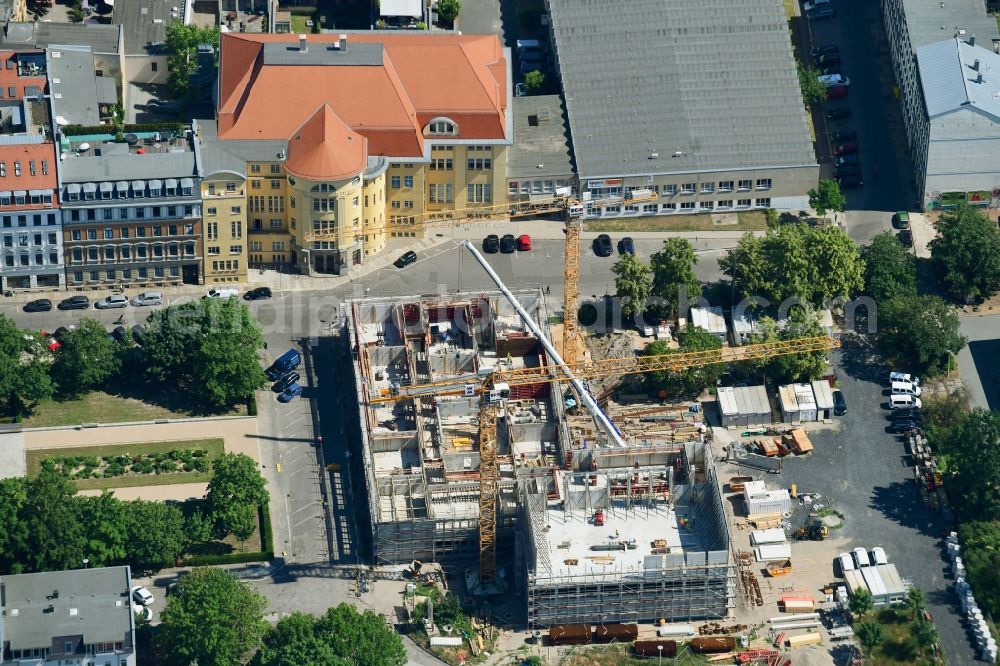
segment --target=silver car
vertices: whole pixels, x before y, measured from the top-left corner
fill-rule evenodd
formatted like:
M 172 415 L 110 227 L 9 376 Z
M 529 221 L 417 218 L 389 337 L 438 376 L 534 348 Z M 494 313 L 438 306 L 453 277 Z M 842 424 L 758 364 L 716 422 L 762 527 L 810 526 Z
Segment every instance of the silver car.
M 108 296 L 100 300 L 95 303 L 95 308 L 100 309 L 125 308 L 130 304 L 127 297 L 121 294 L 117 294 Z

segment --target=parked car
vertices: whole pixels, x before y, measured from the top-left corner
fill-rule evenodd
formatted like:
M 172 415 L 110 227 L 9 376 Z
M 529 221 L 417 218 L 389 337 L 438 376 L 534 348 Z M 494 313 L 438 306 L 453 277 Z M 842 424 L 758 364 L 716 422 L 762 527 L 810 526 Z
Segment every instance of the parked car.
M 495 234 L 490 234 L 483 239 L 483 251 L 486 253 L 497 253 L 500 248 L 499 236 Z
M 38 299 L 28 302 L 23 308 L 24 312 L 46 312 L 52 310 L 52 302 L 48 299 Z
M 864 183 L 862 179 L 856 176 L 845 176 L 837 179 L 839 184 L 842 189 L 849 189 L 863 187 Z
M 500 249 L 501 253 L 514 253 L 516 249 L 516 238 L 511 234 L 505 234 L 500 240 Z
M 814 58 L 814 62 L 817 67 L 824 67 L 841 66 L 841 57 L 838 52 L 833 54 L 825 54 Z
M 898 420 L 890 423 L 886 429 L 888 433 L 899 434 L 906 433 L 919 428 L 919 427 L 915 421 L 907 420 Z
M 845 415 L 847 412 L 847 404 L 842 391 L 837 390 L 833 392 L 834 414 L 838 416 Z
M 129 305 L 129 300 L 124 294 L 114 294 L 95 302 L 95 308 L 100 309 L 124 308 Z
M 831 100 L 844 99 L 848 97 L 848 87 L 843 85 L 834 85 L 827 88 L 827 100 Z
M 618 251 L 619 255 L 629 254 L 634 256 L 635 252 L 634 242 L 631 237 L 625 236 L 618 243 Z
M 78 295 L 62 300 L 57 307 L 61 310 L 88 309 L 90 304 L 88 296 Z
M 118 325 L 109 334 L 109 338 L 116 342 L 120 344 L 124 344 L 128 338 L 129 334 L 128 330 L 123 326 Z
M 892 420 L 905 420 L 922 421 L 922 413 L 919 409 L 913 408 L 908 408 L 904 409 L 900 409 L 889 413 L 888 419 Z
M 147 607 L 140 604 L 133 604 L 133 612 L 140 620 L 148 622 L 152 621 L 153 617 L 153 613 L 152 609 Z
M 287 403 L 299 396 L 302 392 L 302 386 L 296 383 L 293 383 L 282 391 L 278 396 L 278 401 L 282 403 Z
M 134 586 L 131 590 L 132 596 L 135 601 L 143 606 L 147 606 L 153 604 L 155 600 L 154 596 L 149 591 L 145 586 Z
M 136 324 L 131 327 L 131 334 L 133 341 L 137 344 L 141 346 L 142 340 L 146 333 L 146 327 L 140 324 Z
M 900 229 L 908 229 L 910 226 L 909 214 L 905 211 L 899 211 L 894 214 L 893 219 L 893 225 Z
M 839 85 L 846 86 L 850 86 L 850 79 L 842 74 L 825 74 L 819 76 L 819 81 L 828 87 Z
M 417 258 L 416 252 L 411 250 L 400 256 L 394 263 L 394 267 L 401 269 L 416 262 Z
M 832 64 L 828 63 L 818 68 L 819 74 L 821 77 L 824 76 L 841 75 L 842 71 L 839 63 L 834 63 Z
M 531 236 L 527 234 L 521 234 L 517 239 L 517 250 L 522 251 L 530 251 L 532 248 L 532 243 Z
M 268 299 L 272 297 L 272 290 L 268 287 L 258 287 L 245 293 L 243 297 L 246 300 L 253 301 L 263 299 Z
M 843 155 L 856 154 L 860 151 L 857 143 L 852 142 L 848 142 L 837 145 L 834 149 L 834 155 L 838 157 Z
M 603 257 L 608 257 L 612 255 L 613 251 L 612 243 L 610 237 L 606 234 L 601 234 L 593 241 L 593 249 L 596 256 Z
M 265 370 L 265 374 L 271 382 L 276 381 L 285 374 L 297 368 L 301 362 L 301 355 L 296 349 L 290 349 L 277 358 L 270 367 Z
M 301 377 L 299 373 L 295 372 L 290 372 L 282 377 L 272 385 L 272 391 L 279 393 L 284 392 L 291 384 L 297 384 Z
M 904 229 L 899 232 L 898 237 L 899 240 L 904 247 L 911 248 L 913 245 L 913 241 L 912 232 L 908 229 Z
M 162 293 L 155 291 L 151 291 L 149 292 L 142 292 L 132 299 L 131 304 L 134 306 L 147 306 L 162 305 Z
M 811 49 L 811 55 L 814 59 L 822 56 L 835 55 L 839 55 L 839 46 L 836 44 L 817 45 Z
M 843 107 L 828 109 L 825 115 L 828 120 L 842 120 L 851 118 L 852 114 L 851 109 Z M 829 96 L 829 90 L 828 92 L 828 98 Z
M 836 12 L 833 7 L 827 5 L 816 8 L 806 13 L 807 20 L 829 20 L 836 17 Z
M 891 371 L 889 374 L 889 383 L 902 381 L 910 383 L 916 386 L 920 386 L 921 382 L 919 376 L 914 375 L 907 373 L 895 371 Z
M 806 0 L 803 5 L 803 11 L 808 13 L 808 12 L 816 10 L 817 8 L 826 6 L 827 7 L 831 5 L 831 0 Z
M 859 165 L 859 158 L 855 155 L 846 155 L 838 157 L 834 161 L 834 165 L 837 167 L 849 165 Z
M 859 165 L 848 164 L 841 166 L 835 168 L 835 177 L 860 177 L 861 175 Z
M 857 134 L 855 130 L 851 129 L 841 129 L 831 133 L 830 136 L 831 141 L 835 143 L 841 143 L 853 141 L 857 140 Z

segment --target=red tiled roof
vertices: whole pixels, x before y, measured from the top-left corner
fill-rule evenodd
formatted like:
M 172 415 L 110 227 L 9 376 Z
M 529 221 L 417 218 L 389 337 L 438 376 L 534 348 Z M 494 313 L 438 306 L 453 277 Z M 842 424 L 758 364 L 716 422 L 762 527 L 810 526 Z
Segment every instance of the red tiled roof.
M 287 159 L 284 166 L 289 173 L 307 180 L 341 180 L 358 175 L 364 170 L 367 160 L 367 140 L 347 126 L 333 111 L 329 104 L 324 104 L 297 130 L 289 141 Z
M 4 176 L 0 177 L 0 190 L 7 191 L 38 189 L 57 189 L 56 169 L 57 169 L 55 148 L 53 143 L 42 143 L 40 144 L 0 144 L 0 161 L 4 162 Z M 48 174 L 43 174 L 42 165 L 44 159 L 48 164 Z M 20 176 L 16 175 L 15 161 L 20 162 Z M 31 172 L 31 161 L 35 162 L 35 176 Z
M 0 95 L 5 99 L 24 99 L 26 87 L 34 87 L 43 93 L 47 91 L 47 79 L 45 75 L 20 77 L 15 62 L 8 66 L 8 61 L 14 61 L 18 53 L 11 51 L 0 51 L 0 88 Z M 15 95 L 8 95 L 12 86 L 15 90 Z
M 264 64 L 263 45 L 270 42 L 297 44 L 298 36 L 287 34 L 222 34 L 220 72 L 219 135 L 220 139 L 287 139 L 324 103 L 346 126 L 368 139 L 368 154 L 401 157 L 423 155 L 422 127 L 434 117 L 445 116 L 457 122 L 461 139 L 505 139 L 508 98 L 505 55 L 496 36 L 470 35 L 349 34 L 350 43 L 379 43 L 383 45 L 383 66 Z M 308 35 L 308 44 L 326 44 L 339 40 L 336 34 Z

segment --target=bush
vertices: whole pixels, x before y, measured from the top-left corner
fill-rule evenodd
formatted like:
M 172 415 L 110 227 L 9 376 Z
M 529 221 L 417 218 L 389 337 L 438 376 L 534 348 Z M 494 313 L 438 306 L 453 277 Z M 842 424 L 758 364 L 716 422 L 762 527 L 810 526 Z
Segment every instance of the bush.
M 259 507 L 258 516 L 260 531 L 261 547 L 262 551 L 267 552 L 273 551 L 273 538 L 272 527 L 270 522 L 269 507 L 264 504 Z
M 247 403 L 248 416 L 256 416 L 258 412 L 257 409 L 256 399 L 255 395 L 248 396 Z
M 128 124 L 124 125 L 124 133 L 136 132 L 175 131 L 180 132 L 184 130 L 184 124 L 177 122 L 161 122 L 157 123 Z M 80 125 L 68 125 L 62 129 L 63 134 L 67 136 L 96 134 L 101 135 L 112 135 L 113 126 L 107 125 L 96 125 L 92 126 Z
M 274 556 L 273 552 L 265 551 L 253 553 L 233 553 L 218 555 L 211 555 L 195 556 L 185 559 L 184 566 L 207 566 L 256 562 L 264 562 L 272 560 Z

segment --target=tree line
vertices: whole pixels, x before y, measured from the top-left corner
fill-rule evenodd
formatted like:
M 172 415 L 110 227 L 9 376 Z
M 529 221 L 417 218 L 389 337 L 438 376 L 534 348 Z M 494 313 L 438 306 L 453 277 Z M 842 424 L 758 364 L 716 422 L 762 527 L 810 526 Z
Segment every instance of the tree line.
M 257 508 L 270 500 L 266 485 L 254 460 L 243 454 L 225 454 L 215 460 L 206 500 L 182 505 L 142 500 L 122 501 L 107 491 L 97 496 L 80 496 L 65 474 L 50 466 L 43 466 L 35 478 L 18 477 L 0 480 L 0 574 L 11 574 L 82 568 L 88 566 L 130 565 L 134 571 L 149 571 L 171 566 L 194 545 L 233 534 L 242 541 L 248 538 L 257 527 Z

